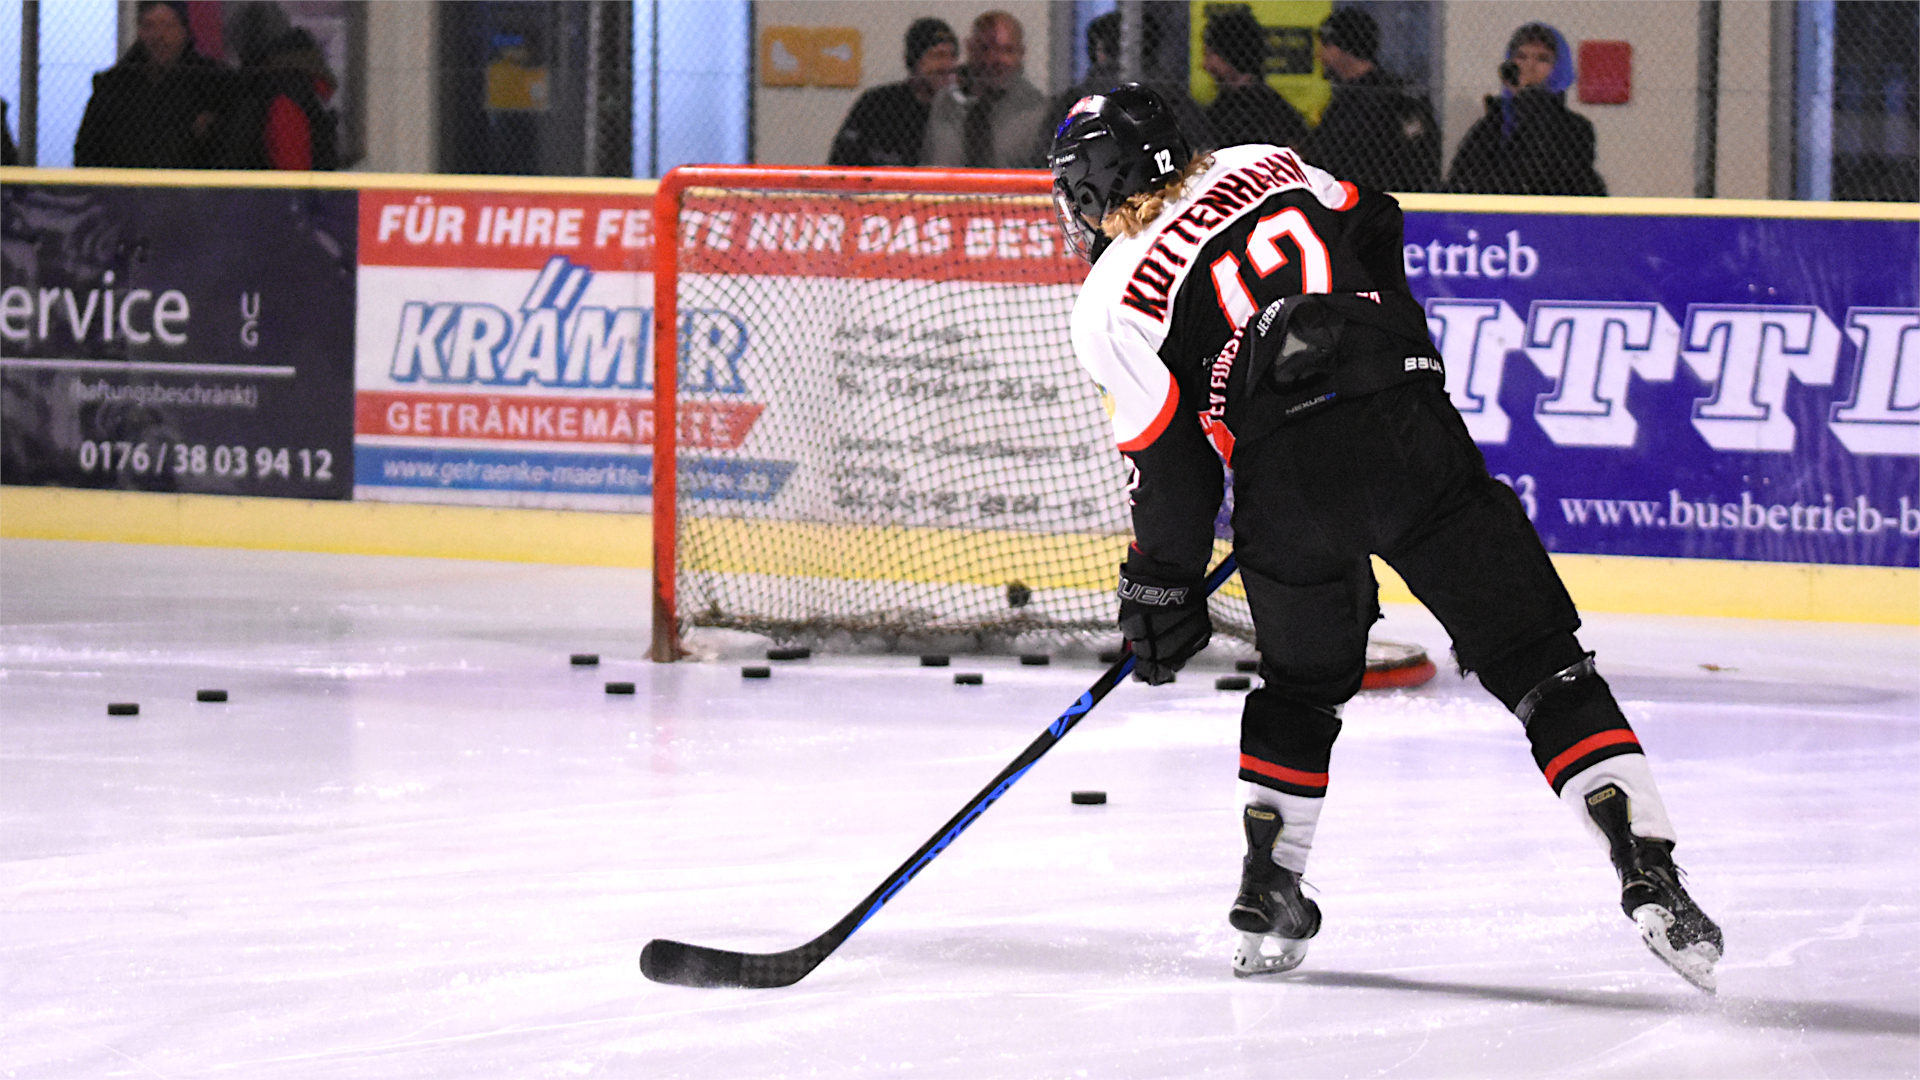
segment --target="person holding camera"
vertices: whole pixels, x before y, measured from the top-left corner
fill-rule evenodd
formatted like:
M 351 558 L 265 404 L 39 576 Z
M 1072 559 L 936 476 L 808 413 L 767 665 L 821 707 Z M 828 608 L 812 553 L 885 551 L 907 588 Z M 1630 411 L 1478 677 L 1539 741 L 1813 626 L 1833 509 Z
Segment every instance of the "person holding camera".
M 1607 186 L 1595 169 L 1596 141 L 1592 122 L 1566 109 L 1565 93 L 1575 76 L 1565 39 L 1556 29 L 1542 22 L 1524 24 L 1511 36 L 1499 74 L 1502 91 L 1485 99 L 1486 114 L 1470 128 L 1457 150 L 1445 184 L 1445 191 L 1467 193 L 1605 196 Z

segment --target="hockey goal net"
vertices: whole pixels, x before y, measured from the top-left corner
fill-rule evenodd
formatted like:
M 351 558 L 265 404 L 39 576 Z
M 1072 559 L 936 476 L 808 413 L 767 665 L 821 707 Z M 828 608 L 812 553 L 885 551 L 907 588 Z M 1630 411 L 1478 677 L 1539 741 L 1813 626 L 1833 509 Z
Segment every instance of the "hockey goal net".
M 664 178 L 656 198 L 654 658 L 675 659 L 689 630 L 719 626 L 832 648 L 1012 649 L 1019 640 L 1086 636 L 1116 642 L 1114 583 L 1130 532 L 1126 466 L 1114 446 L 1100 391 L 1075 363 L 1067 318 L 1086 267 L 1066 249 L 1052 212 L 1047 175 L 1035 172 L 684 167 Z M 1250 637 L 1237 581 L 1216 602 L 1216 622 L 1225 633 Z

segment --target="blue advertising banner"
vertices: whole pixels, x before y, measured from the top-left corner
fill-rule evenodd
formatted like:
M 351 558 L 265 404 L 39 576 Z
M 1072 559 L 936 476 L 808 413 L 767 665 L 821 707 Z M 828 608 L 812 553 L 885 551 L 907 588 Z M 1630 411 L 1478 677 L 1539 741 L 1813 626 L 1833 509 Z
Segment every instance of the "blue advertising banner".
M 84 488 L 342 499 L 351 496 L 357 191 L 13 184 L 0 188 L 0 483 Z
M 1447 387 L 1493 471 L 1519 493 L 1548 549 L 1556 552 L 1906 567 L 1920 566 L 1920 221 L 1737 217 L 1409 211 L 1403 262 L 1449 368 Z

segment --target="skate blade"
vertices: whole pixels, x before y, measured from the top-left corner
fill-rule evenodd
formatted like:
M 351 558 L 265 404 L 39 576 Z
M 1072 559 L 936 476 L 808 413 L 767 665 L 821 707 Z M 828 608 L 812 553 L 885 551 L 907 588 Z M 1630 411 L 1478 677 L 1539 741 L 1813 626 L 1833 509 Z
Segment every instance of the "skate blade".
M 1236 978 L 1248 978 L 1280 974 L 1297 968 L 1305 959 L 1309 942 L 1305 939 L 1292 939 L 1275 935 L 1243 932 L 1233 957 L 1232 968 Z M 1276 951 L 1268 952 L 1265 947 L 1271 941 Z
M 1709 994 L 1717 994 L 1716 965 L 1721 955 L 1719 949 L 1707 942 L 1697 942 L 1677 950 L 1669 943 L 1668 932 L 1674 920 L 1670 912 L 1656 904 L 1646 904 L 1635 911 L 1634 919 L 1649 950 L 1689 983 Z

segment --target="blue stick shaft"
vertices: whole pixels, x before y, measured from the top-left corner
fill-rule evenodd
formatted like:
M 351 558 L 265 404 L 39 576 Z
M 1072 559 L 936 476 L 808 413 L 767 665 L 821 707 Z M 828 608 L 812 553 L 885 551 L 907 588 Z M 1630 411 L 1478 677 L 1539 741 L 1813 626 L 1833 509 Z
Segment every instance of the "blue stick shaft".
M 882 882 L 872 893 L 823 935 L 797 948 L 774 954 L 746 954 L 659 939 L 649 942 L 641 956 L 642 972 L 656 982 L 696 986 L 779 987 L 799 981 L 857 930 L 989 808 L 1097 704 L 1134 669 L 1135 659 L 1130 649 L 932 837 Z M 1202 595 L 1211 596 L 1237 568 L 1231 554 L 1206 577 Z

